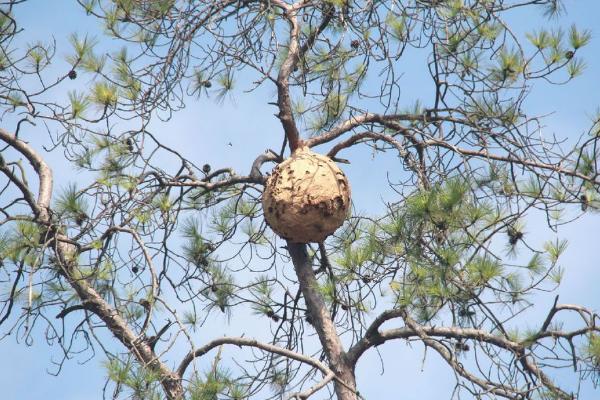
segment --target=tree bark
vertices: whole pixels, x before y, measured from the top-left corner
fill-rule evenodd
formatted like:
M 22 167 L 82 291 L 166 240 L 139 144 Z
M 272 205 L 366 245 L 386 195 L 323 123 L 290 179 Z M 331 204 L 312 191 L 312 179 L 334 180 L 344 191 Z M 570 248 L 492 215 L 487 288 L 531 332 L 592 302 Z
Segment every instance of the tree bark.
M 77 294 L 84 308 L 93 313 L 104 322 L 107 328 L 136 358 L 144 366 L 160 373 L 162 386 L 169 400 L 180 400 L 183 396 L 184 392 L 180 377 L 159 360 L 151 347 L 135 333 L 119 313 L 84 279 L 73 275 L 77 266 L 75 260 L 76 249 L 64 234 L 58 232 L 52 221 L 50 207 L 53 185 L 53 174 L 51 169 L 44 160 L 31 146 L 20 140 L 14 135 L 0 128 L 0 139 L 24 156 L 31 164 L 38 176 L 39 180 L 38 196 L 32 208 L 37 220 L 47 230 L 43 236 L 56 255 L 58 270 L 70 284 Z
M 335 374 L 335 390 L 338 400 L 357 400 L 354 366 L 349 360 L 337 333 L 329 311 L 318 288 L 318 283 L 314 274 L 305 245 L 288 241 L 287 245 L 298 279 L 300 286 L 312 324 L 316 331 L 324 351 L 328 359 L 330 368 Z

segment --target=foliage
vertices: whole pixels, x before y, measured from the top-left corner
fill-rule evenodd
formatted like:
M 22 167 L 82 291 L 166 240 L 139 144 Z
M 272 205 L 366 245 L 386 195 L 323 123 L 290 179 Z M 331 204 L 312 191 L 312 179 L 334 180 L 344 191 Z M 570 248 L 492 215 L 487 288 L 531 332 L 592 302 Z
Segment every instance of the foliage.
M 528 94 L 542 82 L 565 85 L 586 71 L 585 50 L 595 35 L 578 25 L 565 26 L 560 16 L 569 9 L 560 0 L 429 0 L 286 2 L 282 1 L 82 0 L 73 2 L 89 26 L 98 25 L 96 37 L 75 35 L 49 42 L 30 37 L 19 12 L 28 2 L 14 0 L 0 5 L 0 189 L 0 327 L 28 344 L 41 335 L 61 352 L 58 368 L 73 357 L 103 357 L 107 380 L 104 397 L 148 399 L 216 399 L 336 397 L 341 400 L 362 399 L 356 377 L 362 355 L 383 343 L 409 342 L 413 351 L 435 352 L 457 380 L 452 398 L 564 399 L 597 380 L 600 356 L 600 334 L 594 310 L 556 301 L 538 320 L 539 300 L 559 288 L 568 267 L 564 257 L 569 241 L 556 233 L 559 227 L 599 210 L 598 146 L 599 116 L 579 140 L 544 135 L 545 117 L 532 114 Z M 322 243 L 300 244 L 279 239 L 264 223 L 261 196 L 270 166 L 305 145 L 343 164 L 349 176 L 355 176 L 364 152 L 374 159 L 367 180 L 388 179 L 372 196 L 379 204 L 356 204 L 343 227 Z M 230 154 L 212 146 L 220 133 L 173 132 L 178 111 L 215 103 L 245 108 L 246 98 L 274 107 L 282 132 L 267 137 L 273 149 L 255 154 L 227 143 Z M 214 166 L 171 139 L 176 135 L 219 161 Z M 522 32 L 510 26 L 518 18 L 535 21 Z M 350 182 L 356 194 L 364 191 L 364 180 Z M 250 132 L 254 121 L 243 121 L 240 126 Z M 570 367 L 582 374 L 567 378 Z M 237 137 L 249 143 L 247 131 Z M 548 230 L 536 222 L 543 216 Z M 242 172 L 233 166 L 248 163 Z M 219 350 L 210 363 L 209 352 Z

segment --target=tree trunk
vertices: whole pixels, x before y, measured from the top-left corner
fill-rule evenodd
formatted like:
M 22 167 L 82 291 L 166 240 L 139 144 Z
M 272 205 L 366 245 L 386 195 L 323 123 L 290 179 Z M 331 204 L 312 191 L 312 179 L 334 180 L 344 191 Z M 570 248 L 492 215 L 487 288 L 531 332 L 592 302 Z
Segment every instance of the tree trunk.
M 338 400 L 357 400 L 354 370 L 354 365 L 350 363 L 337 333 L 329 311 L 318 288 L 318 283 L 314 274 L 307 252 L 305 244 L 294 243 L 288 241 L 287 245 L 298 279 L 300 286 L 312 324 L 317 333 L 324 351 L 329 361 L 329 366 L 336 375 L 335 384 L 335 390 Z

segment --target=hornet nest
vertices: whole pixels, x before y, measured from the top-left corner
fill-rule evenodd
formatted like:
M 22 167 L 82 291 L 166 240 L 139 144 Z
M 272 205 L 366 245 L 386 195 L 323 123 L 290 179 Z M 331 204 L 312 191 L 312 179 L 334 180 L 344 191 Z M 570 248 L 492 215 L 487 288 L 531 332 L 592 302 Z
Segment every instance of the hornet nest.
M 350 203 L 350 188 L 346 176 L 330 158 L 313 152 L 307 147 L 302 147 L 295 150 L 291 157 L 276 166 L 267 180 L 262 199 L 263 210 L 266 222 L 279 236 L 290 241 L 300 243 L 321 242 L 343 224 L 348 214 Z

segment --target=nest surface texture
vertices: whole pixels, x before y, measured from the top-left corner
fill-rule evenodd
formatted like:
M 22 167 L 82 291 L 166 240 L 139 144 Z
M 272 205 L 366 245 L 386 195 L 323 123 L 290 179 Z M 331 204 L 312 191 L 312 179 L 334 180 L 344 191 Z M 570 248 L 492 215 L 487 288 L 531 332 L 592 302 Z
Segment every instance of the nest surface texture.
M 330 158 L 313 152 L 304 146 L 296 150 L 291 157 L 276 166 L 267 180 L 262 199 L 263 210 L 266 222 L 279 236 L 290 241 L 300 243 L 321 242 L 342 225 L 347 216 L 350 205 L 350 187 L 346 176 Z

